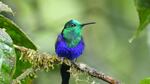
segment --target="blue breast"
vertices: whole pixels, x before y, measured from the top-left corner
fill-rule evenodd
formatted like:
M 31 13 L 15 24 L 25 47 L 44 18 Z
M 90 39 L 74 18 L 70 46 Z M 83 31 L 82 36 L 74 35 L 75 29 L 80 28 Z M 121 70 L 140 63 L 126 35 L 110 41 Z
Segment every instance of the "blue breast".
M 81 54 L 82 56 L 82 54 L 84 50 L 84 43 L 83 38 L 78 44 L 78 45 L 72 48 L 68 47 L 67 44 L 64 39 L 62 35 L 61 33 L 60 36 L 59 34 L 55 45 L 55 50 L 56 54 L 60 57 L 65 57 L 71 60 L 75 60 L 74 59 L 79 57 Z

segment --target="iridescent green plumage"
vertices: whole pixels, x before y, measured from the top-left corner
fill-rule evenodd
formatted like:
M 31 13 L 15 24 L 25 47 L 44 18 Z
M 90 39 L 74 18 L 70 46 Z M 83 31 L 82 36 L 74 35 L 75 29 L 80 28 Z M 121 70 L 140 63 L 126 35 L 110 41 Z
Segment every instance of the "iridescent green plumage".
M 82 37 L 82 29 L 83 25 L 82 27 L 81 23 L 76 20 L 71 20 L 71 21 L 65 24 L 65 27 L 62 33 L 63 33 L 63 37 L 64 37 L 67 43 L 68 47 L 75 47 L 80 41 Z

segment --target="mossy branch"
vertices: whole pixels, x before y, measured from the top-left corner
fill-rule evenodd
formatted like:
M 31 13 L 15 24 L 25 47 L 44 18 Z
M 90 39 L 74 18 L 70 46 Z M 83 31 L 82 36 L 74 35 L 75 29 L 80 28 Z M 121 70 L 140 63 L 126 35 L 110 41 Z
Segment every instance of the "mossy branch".
M 20 82 L 22 80 L 29 76 L 30 74 L 34 73 L 39 70 L 42 69 L 47 70 L 45 71 L 49 71 L 49 70 L 54 68 L 53 65 L 56 64 L 63 64 L 61 63 L 63 62 L 78 70 L 86 73 L 93 77 L 100 79 L 110 84 L 120 84 L 118 80 L 113 79 L 112 77 L 108 76 L 101 72 L 99 72 L 96 70 L 92 68 L 85 64 L 81 63 L 71 62 L 70 60 L 66 59 L 65 59 L 62 61 L 60 57 L 50 55 L 50 54 L 45 53 L 41 53 L 37 51 L 23 47 L 15 45 L 14 46 L 15 48 L 21 51 L 22 55 L 20 58 L 20 60 L 22 60 L 30 62 L 32 64 L 32 68 L 27 69 L 27 70 L 15 79 L 14 79 L 12 84 L 16 84 Z
M 32 74 L 34 74 L 36 70 L 32 68 L 28 68 L 30 69 L 25 69 L 27 70 L 15 79 L 12 81 L 12 84 L 21 84 L 21 81 Z

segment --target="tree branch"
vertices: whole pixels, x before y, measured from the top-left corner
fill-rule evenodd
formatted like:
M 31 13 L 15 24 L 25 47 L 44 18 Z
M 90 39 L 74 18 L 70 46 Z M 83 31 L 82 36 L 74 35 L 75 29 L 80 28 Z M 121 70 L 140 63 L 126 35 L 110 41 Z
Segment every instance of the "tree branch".
M 27 69 L 24 73 L 17 77 L 13 82 L 15 83 L 12 84 L 18 84 L 16 83 L 14 82 L 18 81 L 20 81 L 24 79 L 28 76 L 31 74 L 29 73 L 34 73 L 36 71 L 41 69 L 45 69 L 46 71 L 50 71 L 49 70 L 54 68 L 53 65 L 56 64 L 62 64 L 62 62 L 63 62 L 71 66 L 72 66 L 78 70 L 89 74 L 91 76 L 102 80 L 110 84 L 120 84 L 118 80 L 113 79 L 112 77 L 108 76 L 101 72 L 99 72 L 96 70 L 92 68 L 85 64 L 81 63 L 71 62 L 70 60 L 66 59 L 65 59 L 62 61 L 59 57 L 50 55 L 46 53 L 41 53 L 37 51 L 23 47 L 15 45 L 14 46 L 15 48 L 21 51 L 22 55 L 20 58 L 22 60 L 28 61 L 32 64 L 33 68 L 31 68 Z
M 27 69 L 24 73 L 23 73 L 14 80 L 13 79 L 12 84 L 21 84 L 21 80 L 25 79 L 25 78 L 31 74 L 32 74 L 36 71 L 32 68 Z

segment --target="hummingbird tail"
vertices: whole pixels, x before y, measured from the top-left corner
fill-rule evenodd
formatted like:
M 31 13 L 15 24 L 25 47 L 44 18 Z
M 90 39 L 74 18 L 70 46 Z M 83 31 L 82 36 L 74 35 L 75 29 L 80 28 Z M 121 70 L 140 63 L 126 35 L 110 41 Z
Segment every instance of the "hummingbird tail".
M 70 74 L 71 73 L 67 71 L 70 69 L 70 65 L 69 67 L 68 65 L 64 63 L 61 65 L 61 69 L 60 72 L 61 70 L 62 83 L 60 84 L 69 84 Z

